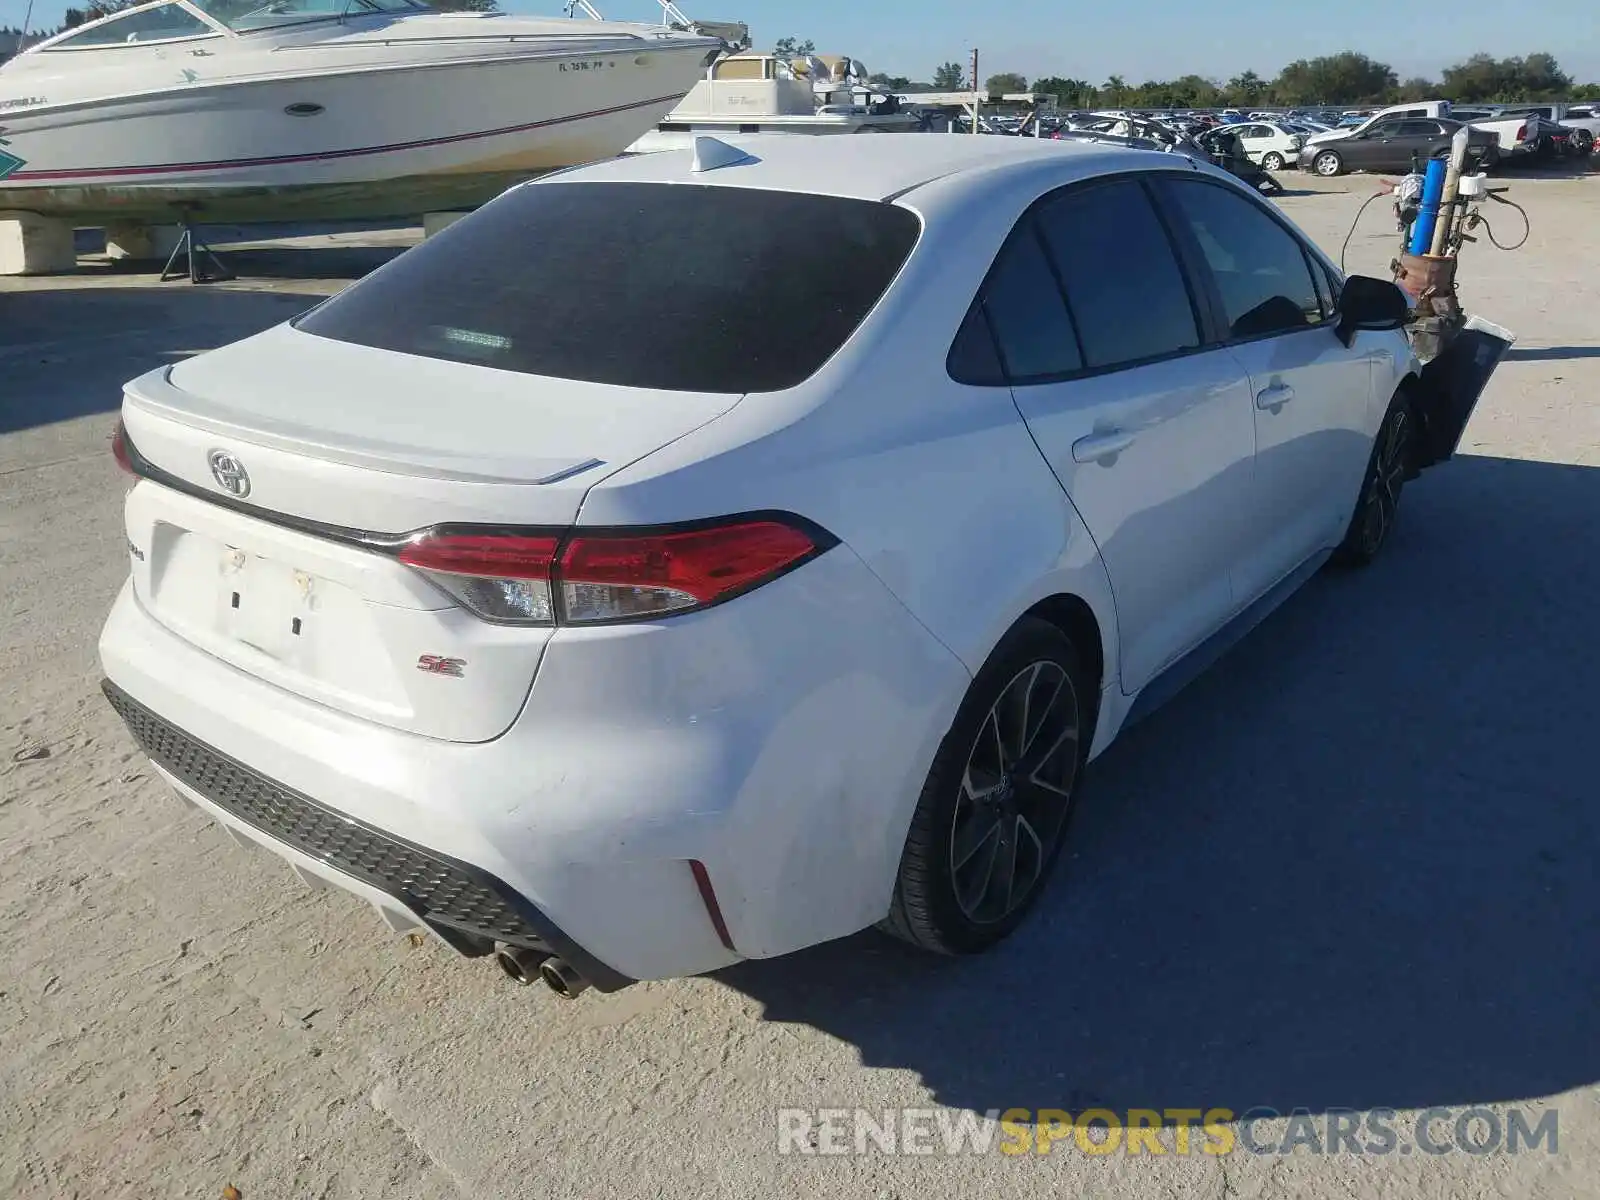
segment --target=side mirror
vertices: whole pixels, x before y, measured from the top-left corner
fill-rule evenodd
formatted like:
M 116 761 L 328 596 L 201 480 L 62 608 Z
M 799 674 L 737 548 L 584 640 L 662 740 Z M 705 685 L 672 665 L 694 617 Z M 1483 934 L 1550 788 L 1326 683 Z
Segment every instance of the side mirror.
M 1411 320 L 1410 302 L 1405 292 L 1394 282 L 1353 274 L 1346 279 L 1338 300 L 1338 320 L 1337 334 L 1347 347 L 1351 344 L 1356 332 L 1398 330 Z

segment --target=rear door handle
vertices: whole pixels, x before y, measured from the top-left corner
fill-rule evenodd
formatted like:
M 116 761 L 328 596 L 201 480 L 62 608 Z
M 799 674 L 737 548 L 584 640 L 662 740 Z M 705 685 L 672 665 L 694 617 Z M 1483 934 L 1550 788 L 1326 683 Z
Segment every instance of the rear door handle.
M 1264 410 L 1275 409 L 1293 399 L 1295 394 L 1291 386 L 1279 383 L 1270 386 L 1257 393 L 1256 399 L 1257 407 Z
M 1074 461 L 1081 464 L 1101 461 L 1115 456 L 1132 444 L 1135 439 L 1135 433 L 1119 430 L 1114 430 L 1082 437 L 1072 444 L 1072 452 Z

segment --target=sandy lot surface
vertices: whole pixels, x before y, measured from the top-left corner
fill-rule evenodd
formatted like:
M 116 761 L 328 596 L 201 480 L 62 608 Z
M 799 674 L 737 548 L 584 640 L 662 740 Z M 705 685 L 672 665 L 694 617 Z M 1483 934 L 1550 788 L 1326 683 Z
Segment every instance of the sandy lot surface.
M 1600 179 L 1508 181 L 1533 218 L 1532 238 L 1520 253 L 1468 248 L 1464 302 L 1522 335 L 1467 431 L 1463 456 L 1407 491 L 1402 527 L 1380 565 L 1356 577 L 1321 577 L 1204 678 L 1095 765 L 1067 867 L 1025 931 L 981 962 L 927 962 L 870 933 L 785 960 L 573 1003 L 510 984 L 492 965 L 393 938 L 370 910 L 339 893 L 307 893 L 275 859 L 243 851 L 156 780 L 98 694 L 94 638 L 124 571 L 118 477 L 106 449 L 120 382 L 137 372 L 283 320 L 391 251 L 344 238 L 239 254 L 243 283 L 199 289 L 126 274 L 0 283 L 0 929 L 0 1196 L 38 1198 L 274 1197 L 814 1196 L 1565 1197 L 1600 1192 L 1600 887 L 1592 690 L 1600 669 L 1594 598 L 1600 591 Z M 1498 1153 L 1088 1155 L 1064 1141 L 1050 1155 L 780 1155 L 778 1108 L 1080 1109 L 1372 1110 L 1447 1107 L 1558 1114 L 1559 1149 Z M 1285 209 L 1335 253 L 1371 180 L 1295 183 Z M 1374 204 L 1351 246 L 1351 267 L 1382 274 L 1396 242 L 1384 205 Z M 1515 213 L 1493 210 L 1502 242 L 1521 233 Z

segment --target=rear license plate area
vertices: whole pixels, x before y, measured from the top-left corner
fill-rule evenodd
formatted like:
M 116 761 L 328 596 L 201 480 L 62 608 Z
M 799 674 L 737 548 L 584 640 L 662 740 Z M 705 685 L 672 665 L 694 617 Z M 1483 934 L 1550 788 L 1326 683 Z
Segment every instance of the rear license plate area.
M 314 621 L 318 580 L 307 572 L 284 563 L 236 549 L 223 549 L 217 602 L 219 630 L 244 645 L 278 659 L 294 658 L 298 649 L 306 644 Z

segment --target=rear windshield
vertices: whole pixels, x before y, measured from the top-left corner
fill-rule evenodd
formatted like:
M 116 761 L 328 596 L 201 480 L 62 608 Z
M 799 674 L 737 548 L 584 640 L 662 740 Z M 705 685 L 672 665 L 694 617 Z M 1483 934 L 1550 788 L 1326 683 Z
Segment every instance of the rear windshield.
M 772 391 L 794 386 L 812 374 L 846 341 L 891 282 L 916 242 L 921 224 L 913 212 L 892 204 L 806 194 L 689 184 L 551 182 L 515 189 L 314 310 L 296 324 L 305 332 L 360 345 L 523 373 L 630 387 L 720 393 Z

